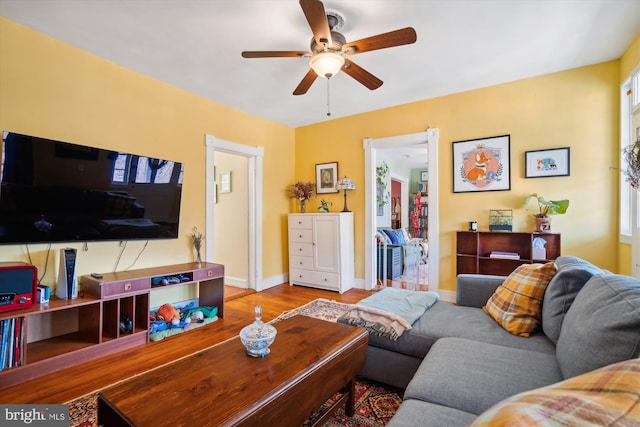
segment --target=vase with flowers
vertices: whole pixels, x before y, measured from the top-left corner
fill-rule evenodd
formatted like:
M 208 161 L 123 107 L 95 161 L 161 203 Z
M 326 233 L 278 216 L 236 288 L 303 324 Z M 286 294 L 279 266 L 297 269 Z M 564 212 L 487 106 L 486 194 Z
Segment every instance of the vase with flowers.
M 290 198 L 297 198 L 300 202 L 300 212 L 302 213 L 306 212 L 306 200 L 307 200 L 314 196 L 314 184 L 310 182 L 304 181 L 300 181 L 296 183 L 287 187 L 287 192 Z

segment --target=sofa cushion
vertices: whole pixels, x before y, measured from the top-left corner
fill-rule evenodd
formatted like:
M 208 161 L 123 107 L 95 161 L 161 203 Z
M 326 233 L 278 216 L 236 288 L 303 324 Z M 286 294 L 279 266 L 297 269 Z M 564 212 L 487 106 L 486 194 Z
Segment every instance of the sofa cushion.
M 412 329 L 406 331 L 395 341 L 376 335 L 369 335 L 369 345 L 412 356 L 422 358 L 428 353 L 431 347 L 438 339 L 446 337 L 459 337 L 517 348 L 546 353 L 555 354 L 555 347 L 540 331 L 527 338 L 516 336 L 506 331 L 481 309 L 456 305 L 443 301 L 439 301 L 422 315 L 419 319 L 412 324 Z M 346 323 L 345 319 L 339 317 L 338 322 Z
M 553 385 L 514 396 L 498 404 L 482 414 L 470 425 L 475 427 L 488 426 L 494 427 L 519 425 L 524 426 L 592 425 L 603 426 L 619 425 L 623 426 L 640 425 L 640 359 L 633 359 L 604 367 Z
M 409 231 L 405 228 L 402 228 L 400 229 L 403 235 L 404 240 L 406 244 L 410 243 L 412 239 L 408 232 Z
M 557 343 L 564 318 L 579 291 L 592 276 L 598 274 L 603 274 L 604 271 L 590 263 L 574 256 L 562 256 L 554 260 L 558 271 L 550 281 L 545 292 L 542 307 L 542 329 L 547 336 L 552 342 Z
M 483 308 L 488 314 L 510 333 L 520 336 L 527 337 L 536 330 L 541 320 L 541 307 L 546 287 L 556 272 L 556 265 L 552 262 L 544 264 L 523 264 L 516 268 L 496 290 Z
M 408 243 L 405 239 L 404 233 L 403 233 L 402 229 L 392 229 L 391 232 L 395 235 L 399 245 L 404 245 Z
M 388 427 L 413 427 L 417 426 L 424 427 L 441 427 L 443 426 L 452 427 L 456 426 L 463 427 L 472 422 L 478 416 L 466 412 L 444 406 L 418 400 L 411 399 L 404 400 L 397 412 L 386 425 Z
M 417 399 L 454 408 L 468 413 L 479 414 L 500 401 L 515 394 L 551 384 L 563 379 L 554 355 L 506 347 L 459 338 L 442 338 L 435 343 L 423 361 L 406 389 L 404 399 Z
M 569 378 L 617 362 L 638 357 L 640 353 L 640 281 L 629 276 L 607 274 L 593 276 L 579 292 L 564 319 L 557 345 L 557 357 L 564 377 Z
M 399 243 L 398 238 L 395 232 L 391 229 L 386 229 L 386 228 L 382 230 L 389 238 L 391 242 L 391 244 L 398 245 Z

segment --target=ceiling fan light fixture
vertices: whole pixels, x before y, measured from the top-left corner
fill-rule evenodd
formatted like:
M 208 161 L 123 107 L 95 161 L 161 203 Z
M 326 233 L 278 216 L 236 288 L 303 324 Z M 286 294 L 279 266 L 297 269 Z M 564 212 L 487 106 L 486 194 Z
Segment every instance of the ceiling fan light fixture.
M 337 53 L 333 52 L 322 52 L 314 55 L 309 61 L 310 66 L 318 76 L 330 78 L 337 74 L 341 69 L 345 62 L 344 57 Z

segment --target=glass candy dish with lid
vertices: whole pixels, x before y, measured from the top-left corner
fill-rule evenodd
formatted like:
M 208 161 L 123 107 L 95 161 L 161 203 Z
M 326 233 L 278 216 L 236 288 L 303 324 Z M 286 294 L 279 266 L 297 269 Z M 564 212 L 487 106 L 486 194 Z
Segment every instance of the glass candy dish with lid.
M 247 354 L 253 357 L 266 357 L 270 352 L 269 346 L 274 342 L 277 331 L 276 328 L 269 324 L 265 324 L 262 320 L 262 310 L 261 306 L 255 306 L 255 320 L 252 324 L 245 327 L 240 331 L 240 338 L 247 350 Z

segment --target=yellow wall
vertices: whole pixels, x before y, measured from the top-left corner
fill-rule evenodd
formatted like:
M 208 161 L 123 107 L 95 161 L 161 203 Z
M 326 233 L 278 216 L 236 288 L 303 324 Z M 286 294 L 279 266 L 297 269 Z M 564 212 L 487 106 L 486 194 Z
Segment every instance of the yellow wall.
M 362 139 L 368 137 L 377 138 L 423 131 L 429 126 L 440 129 L 439 156 L 437 167 L 440 186 L 439 214 L 440 218 L 440 288 L 454 290 L 455 273 L 455 231 L 463 228 L 467 221 L 477 219 L 480 229 L 487 229 L 489 209 L 501 208 L 514 210 L 514 230 L 530 231 L 534 228 L 533 219 L 526 215 L 522 206 L 526 196 L 535 191 L 550 199 L 569 198 L 571 205 L 566 215 L 554 217 L 552 229 L 562 233 L 562 253 L 580 256 L 612 271 L 617 269 L 617 173 L 609 168 L 617 165 L 619 68 L 619 60 L 605 63 L 399 106 L 296 129 L 296 179 L 313 179 L 314 163 L 338 160 L 341 175 L 348 174 L 360 189 L 364 185 Z M 452 141 L 511 134 L 511 191 L 452 194 Z M 571 176 L 539 179 L 524 179 L 524 151 L 571 146 Z M 356 190 L 349 193 L 350 208 L 355 212 L 356 228 L 356 277 L 364 278 L 364 191 Z
M 0 17 L 0 129 L 104 148 L 171 159 L 185 163 L 184 185 L 179 239 L 151 241 L 134 268 L 193 261 L 189 235 L 193 226 L 205 231 L 205 134 L 242 144 L 264 147 L 264 180 L 263 277 L 280 276 L 285 270 L 286 239 L 282 216 L 290 208 L 283 189 L 294 180 L 293 168 L 281 167 L 294 164 L 294 129 L 213 102 L 126 69 L 8 20 Z M 47 273 L 43 283 L 54 283 L 57 273 L 59 248 L 69 246 L 79 248 L 77 269 L 79 274 L 112 271 L 122 249 L 117 242 L 88 243 L 89 251 L 83 252 L 81 244 L 53 245 Z M 27 261 L 26 246 L 0 246 L 0 261 Z M 145 242 L 128 242 L 118 268 L 122 270 L 131 265 Z M 33 261 L 43 274 L 47 245 L 28 245 Z
M 215 155 L 217 190 L 217 202 L 214 206 L 214 252 L 217 261 L 225 265 L 225 277 L 233 279 L 237 285 L 245 284 L 248 279 L 248 255 L 249 251 L 248 240 L 248 226 L 249 222 L 248 209 L 248 157 L 221 152 Z M 225 193 L 221 192 L 220 174 L 228 170 L 231 174 L 231 192 Z

